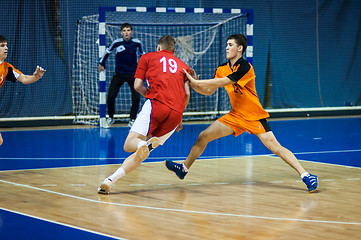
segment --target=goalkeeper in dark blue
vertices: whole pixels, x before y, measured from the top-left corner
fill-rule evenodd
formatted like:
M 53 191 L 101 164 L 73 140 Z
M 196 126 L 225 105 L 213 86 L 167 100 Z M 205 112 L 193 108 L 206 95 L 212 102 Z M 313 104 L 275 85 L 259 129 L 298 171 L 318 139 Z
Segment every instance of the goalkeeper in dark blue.
M 115 51 L 116 66 L 114 74 L 111 81 L 108 93 L 107 100 L 107 106 L 109 118 L 108 117 L 105 123 L 105 128 L 109 128 L 114 122 L 115 106 L 115 100 L 118 94 L 120 88 L 126 81 L 131 89 L 132 101 L 132 105 L 130 111 L 130 116 L 129 127 L 133 124 L 138 112 L 140 103 L 140 95 L 134 88 L 134 75 L 136 71 L 137 67 L 137 56 L 144 54 L 143 48 L 140 40 L 132 38 L 133 31 L 132 26 L 128 23 L 124 23 L 121 27 L 121 32 L 122 38 L 115 39 L 111 44 L 106 50 L 103 56 L 101 57 L 98 69 L 100 73 L 100 71 L 105 71 L 105 62 L 110 54 Z

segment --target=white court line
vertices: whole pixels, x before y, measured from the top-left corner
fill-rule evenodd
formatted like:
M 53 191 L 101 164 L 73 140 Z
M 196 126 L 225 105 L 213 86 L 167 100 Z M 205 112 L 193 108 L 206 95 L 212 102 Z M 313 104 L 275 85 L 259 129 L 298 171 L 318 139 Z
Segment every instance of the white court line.
M 86 184 L 70 184 L 71 186 L 80 187 L 86 186 Z
M 270 183 L 284 183 L 284 181 L 270 181 Z
M 124 238 L 122 238 L 106 234 L 83 228 L 67 224 L 51 220 L 35 216 L 27 214 L 12 210 L 1 207 L 0 208 L 0 209 L 5 211 L 21 215 L 44 221 L 60 225 L 71 228 L 87 232 L 99 235 L 116 239 L 121 240 L 127 240 Z
M 351 222 L 333 221 L 319 220 L 301 219 L 289 218 L 271 217 L 263 216 L 245 215 L 241 214 L 223 213 L 212 212 L 200 211 L 189 210 L 179 209 L 165 208 L 145 206 L 119 203 L 105 202 L 97 200 L 66 194 L 48 190 L 35 187 L 27 185 L 15 183 L 3 180 L 0 180 L 1 182 L 21 187 L 37 190 L 62 196 L 76 199 L 90 202 L 97 203 L 113 205 L 120 206 L 137 208 L 153 210 L 158 210 L 172 212 L 177 212 L 197 214 L 212 215 L 220 216 L 237 217 L 243 218 L 264 219 L 268 220 L 287 221 L 305 222 L 320 223 L 334 224 L 353 225 L 360 225 L 361 227 L 361 222 Z
M 0 170 L 0 172 L 11 172 L 33 170 L 56 169 L 76 168 L 81 167 L 107 166 L 119 166 L 121 163 L 116 163 L 114 164 L 101 164 L 74 166 L 53 167 L 41 168 L 18 169 L 12 170 Z M 266 154 L 262 155 L 248 155 L 226 156 L 211 156 L 201 157 L 197 160 L 207 161 L 211 161 L 223 159 L 236 158 L 244 158 L 255 157 L 266 156 L 274 158 L 280 158 L 274 154 Z M 307 160 L 298 159 L 299 161 L 303 161 L 318 164 L 337 166 L 353 169 L 361 169 L 360 167 L 357 167 L 345 165 L 330 163 L 319 162 Z M 186 158 L 178 157 L 155 157 L 147 159 L 173 159 L 174 161 L 177 161 Z M 63 160 L 72 159 L 103 159 L 101 158 L 43 158 L 42 160 L 65 159 Z M 13 160 L 19 159 L 28 160 L 40 160 L 37 158 L 0 158 L 0 160 L 4 159 Z M 162 161 L 146 161 L 141 164 L 159 163 Z M 347 152 L 352 151 L 352 152 L 357 151 L 361 151 L 361 150 L 346 150 Z M 125 158 L 108 158 L 111 159 L 121 159 L 125 160 Z M 303 153 L 294 153 L 297 154 L 311 154 L 309 153 Z M 174 160 L 174 159 L 178 159 L 179 160 Z M 335 151 L 338 152 L 340 151 Z
M 31 157 L 31 158 L 27 157 L 23 157 L 9 158 L 0 157 L 0 160 L 124 160 L 125 158 L 126 157 L 118 158 L 99 158 L 95 157 L 91 158 L 82 158 L 64 157 L 42 158 Z M 357 152 L 361 152 L 361 149 L 355 149 L 351 150 L 331 150 L 327 151 L 305 152 L 299 152 L 293 154 L 317 154 L 338 153 Z M 261 154 L 259 155 L 238 155 L 216 156 L 202 156 L 197 159 L 221 158 L 225 158 L 244 157 L 267 156 L 275 156 L 275 154 Z M 186 156 L 183 156 L 179 157 L 150 157 L 146 159 L 149 159 L 179 159 L 181 160 L 186 158 Z

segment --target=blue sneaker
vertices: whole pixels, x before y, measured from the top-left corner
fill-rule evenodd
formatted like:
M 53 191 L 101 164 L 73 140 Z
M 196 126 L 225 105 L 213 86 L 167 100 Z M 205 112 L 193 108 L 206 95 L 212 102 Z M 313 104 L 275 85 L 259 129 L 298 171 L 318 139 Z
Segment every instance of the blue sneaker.
M 308 189 L 308 192 L 311 193 L 315 191 L 318 186 L 318 182 L 317 177 L 318 176 L 310 174 L 309 176 L 306 176 L 302 178 L 303 182 L 305 183 Z
M 166 159 L 165 164 L 168 170 L 175 172 L 175 173 L 181 180 L 184 179 L 184 178 L 188 172 L 184 172 L 183 169 L 183 168 L 182 164 L 180 164 L 173 162 L 169 160 L 167 160 Z

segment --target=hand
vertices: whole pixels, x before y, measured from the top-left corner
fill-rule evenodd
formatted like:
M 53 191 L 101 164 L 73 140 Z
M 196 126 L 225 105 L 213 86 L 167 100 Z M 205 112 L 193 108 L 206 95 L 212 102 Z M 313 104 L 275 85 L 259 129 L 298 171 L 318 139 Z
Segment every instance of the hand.
M 100 72 L 105 70 L 104 66 L 103 66 L 100 64 L 99 63 L 98 70 Z
M 184 69 L 183 70 L 185 73 L 187 77 L 191 82 L 197 79 L 195 79 L 195 78 Z M 195 73 L 195 71 L 193 70 L 194 75 Z M 191 72 L 192 74 L 192 71 Z
M 195 75 L 195 71 L 193 70 L 194 77 L 185 70 L 184 68 L 183 70 L 188 78 L 190 82 L 190 86 L 193 88 L 196 87 L 197 81 L 199 81 L 199 74 L 197 78 L 194 78 L 196 77 Z M 192 71 L 191 72 L 192 74 Z
M 38 79 L 42 78 L 44 74 L 46 71 L 46 70 L 39 66 L 38 65 L 34 73 L 33 72 L 33 76 L 34 76 Z
M 197 76 L 195 70 L 194 69 L 190 69 L 190 74 L 194 79 L 199 80 L 199 77 L 200 75 Z
M 178 133 L 181 129 L 182 131 L 183 126 L 181 121 L 180 124 L 177 126 L 176 130 Z

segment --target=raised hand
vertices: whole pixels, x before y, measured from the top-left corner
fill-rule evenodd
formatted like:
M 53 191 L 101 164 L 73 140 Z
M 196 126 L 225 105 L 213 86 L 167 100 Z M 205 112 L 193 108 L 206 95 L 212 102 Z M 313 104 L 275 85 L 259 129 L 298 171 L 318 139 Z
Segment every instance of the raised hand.
M 46 71 L 46 70 L 39 66 L 38 65 L 34 73 L 32 74 L 38 79 L 42 78 L 44 74 Z

